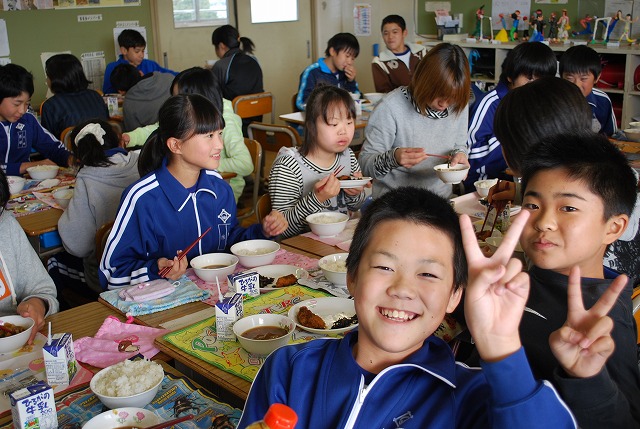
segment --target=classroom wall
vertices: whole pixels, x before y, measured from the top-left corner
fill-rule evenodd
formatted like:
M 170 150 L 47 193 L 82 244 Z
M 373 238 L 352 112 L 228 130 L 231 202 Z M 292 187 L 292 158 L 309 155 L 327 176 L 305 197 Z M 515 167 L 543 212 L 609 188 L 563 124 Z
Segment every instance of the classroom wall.
M 113 29 L 118 21 L 138 21 L 140 25 L 146 27 L 148 37 L 147 48 L 151 59 L 153 54 L 152 28 L 151 27 L 150 0 L 142 0 L 140 6 L 71 9 L 59 10 L 0 11 L 0 19 L 6 20 L 11 62 L 25 67 L 34 74 L 35 92 L 32 98 L 32 104 L 35 108 L 45 99 L 47 88 L 45 75 L 40 56 L 41 52 L 55 52 L 69 50 L 78 57 L 83 53 L 104 50 L 106 63 L 115 60 Z M 78 23 L 78 15 L 102 14 L 102 21 Z

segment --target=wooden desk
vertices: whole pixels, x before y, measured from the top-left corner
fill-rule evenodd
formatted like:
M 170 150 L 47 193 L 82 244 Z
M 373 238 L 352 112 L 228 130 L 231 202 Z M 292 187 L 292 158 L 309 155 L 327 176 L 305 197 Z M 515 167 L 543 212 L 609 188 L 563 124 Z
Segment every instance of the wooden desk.
M 279 119 L 289 123 L 300 125 L 304 125 L 304 112 L 295 112 L 291 113 L 279 115 Z M 355 128 L 360 129 L 365 128 L 368 122 L 370 112 L 363 112 L 363 114 L 357 117 L 355 123 Z
M 344 253 L 345 251 L 335 246 L 332 246 L 310 238 L 298 235 L 293 237 L 282 240 L 282 244 L 294 249 L 297 253 L 305 253 L 313 255 L 315 257 L 319 258 L 336 253 Z
M 196 301 L 158 312 L 140 316 L 135 316 L 134 321 L 138 324 L 155 328 L 159 328 L 162 323 L 195 313 L 202 310 L 212 308 L 211 306 L 200 301 Z M 124 317 L 121 311 L 101 298 L 98 299 L 99 303 L 105 307 L 123 317 Z
M 36 237 L 44 233 L 58 230 L 57 229 L 58 221 L 63 213 L 63 210 L 52 208 L 46 210 L 18 217 L 16 219 L 28 236 Z
M 218 173 L 222 176 L 223 180 L 228 181 L 228 180 L 237 176 L 237 173 L 233 172 L 220 172 Z

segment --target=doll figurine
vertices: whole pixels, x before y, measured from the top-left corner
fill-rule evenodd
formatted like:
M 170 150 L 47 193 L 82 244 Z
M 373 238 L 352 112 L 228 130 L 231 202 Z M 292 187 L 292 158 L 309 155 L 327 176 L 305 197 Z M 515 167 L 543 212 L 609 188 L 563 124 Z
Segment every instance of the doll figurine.
M 511 15 L 512 20 L 513 20 L 509 38 L 510 41 L 514 41 L 518 39 L 518 28 L 520 20 L 520 12 L 521 11 L 517 10 Z
M 559 39 L 566 43 L 569 37 L 570 23 L 569 25 L 570 20 L 567 13 L 567 9 L 563 9 L 560 17 L 558 20 L 559 35 Z
M 551 12 L 548 23 L 549 25 L 549 30 L 548 37 L 551 42 L 557 42 L 558 40 L 558 23 L 557 16 L 555 12 Z
M 588 14 L 586 14 L 584 18 L 580 20 L 580 24 L 582 25 L 583 29 L 583 30 L 579 32 L 575 32 L 571 33 L 575 36 L 582 35 L 589 35 L 593 34 L 593 32 L 591 28 L 591 22 L 594 18 L 592 17 Z
M 531 22 L 531 26 L 533 29 L 533 33 L 530 41 L 535 42 L 544 40 L 543 30 L 546 25 L 541 9 L 537 9 L 535 13 Z
M 502 27 L 499 31 L 494 38 L 496 40 L 502 42 L 508 42 L 509 40 L 509 36 L 507 32 L 506 21 L 504 16 L 505 15 L 501 13 L 499 16 Z
M 609 23 L 608 26 L 605 39 L 604 40 L 605 43 L 609 41 L 610 36 L 619 20 L 624 20 L 623 18 L 622 11 L 620 10 L 619 9 Z
M 637 39 L 632 39 L 630 38 L 631 28 L 632 23 L 638 21 L 638 17 L 634 21 L 631 14 L 627 14 L 625 18 L 623 19 L 624 23 L 624 27 L 623 32 L 619 39 L 619 43 L 624 38 L 626 38 L 626 41 L 630 43 L 634 43 Z
M 477 9 L 476 14 L 476 25 L 475 30 L 472 36 L 482 39 L 482 23 L 484 16 L 484 4 Z

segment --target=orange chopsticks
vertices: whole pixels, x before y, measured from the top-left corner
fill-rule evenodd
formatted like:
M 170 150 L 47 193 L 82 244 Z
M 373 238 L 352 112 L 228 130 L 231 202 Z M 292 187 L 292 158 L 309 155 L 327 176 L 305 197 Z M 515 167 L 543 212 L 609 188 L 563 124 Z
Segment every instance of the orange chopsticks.
M 178 261 L 182 260 L 193 247 L 211 230 L 210 226 L 204 233 L 197 238 L 194 242 L 189 245 L 187 249 L 181 252 L 180 253 L 178 257 Z M 164 278 L 171 270 L 172 266 L 168 266 L 163 268 L 163 269 L 159 271 L 159 275 Z

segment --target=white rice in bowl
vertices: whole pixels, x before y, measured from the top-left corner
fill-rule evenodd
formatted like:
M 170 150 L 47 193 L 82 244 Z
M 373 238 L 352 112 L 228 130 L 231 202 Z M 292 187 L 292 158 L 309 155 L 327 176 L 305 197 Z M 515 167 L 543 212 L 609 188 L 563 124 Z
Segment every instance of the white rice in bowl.
M 111 397 L 125 397 L 135 395 L 147 391 L 159 383 L 164 376 L 164 372 L 160 364 L 147 360 L 138 360 L 134 361 L 126 360 L 108 368 L 101 373 L 99 377 L 95 382 L 95 390 L 98 394 Z
M 33 170 L 34 171 L 46 171 L 56 169 L 60 168 L 58 166 L 50 165 L 37 165 L 29 168 Z
M 346 260 L 338 260 L 336 261 L 330 261 L 326 262 L 326 260 L 320 267 L 330 271 L 343 273 L 347 273 Z
M 343 221 L 342 217 L 329 214 L 325 214 L 327 215 L 319 215 L 314 217 L 313 219 L 313 223 L 320 224 L 328 224 L 337 223 Z
M 274 249 L 264 248 L 260 248 L 256 249 L 240 249 L 236 251 L 235 252 L 236 255 L 243 256 L 252 256 L 263 255 L 271 253 L 275 251 Z

